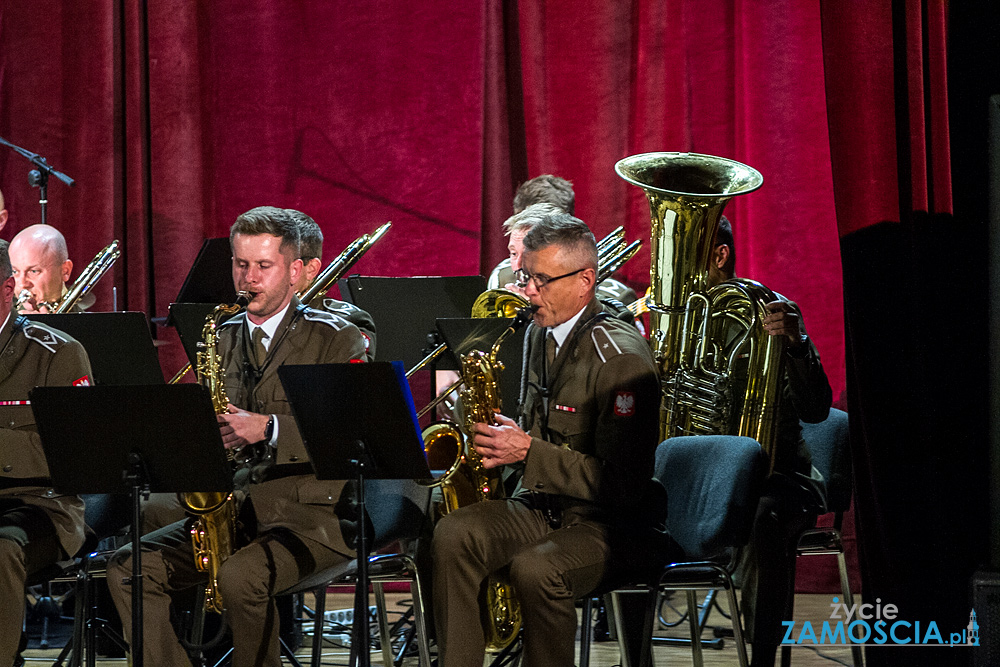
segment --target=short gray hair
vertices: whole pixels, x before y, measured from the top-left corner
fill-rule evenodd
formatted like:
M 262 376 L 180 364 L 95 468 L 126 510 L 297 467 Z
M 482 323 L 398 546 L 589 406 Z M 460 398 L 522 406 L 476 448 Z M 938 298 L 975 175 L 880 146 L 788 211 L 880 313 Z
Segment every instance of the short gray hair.
M 598 256 L 594 234 L 584 222 L 565 212 L 559 210 L 555 213 L 542 215 L 524 238 L 525 251 L 530 252 L 539 250 L 550 245 L 556 245 L 571 254 L 576 255 L 588 268 L 598 269 Z

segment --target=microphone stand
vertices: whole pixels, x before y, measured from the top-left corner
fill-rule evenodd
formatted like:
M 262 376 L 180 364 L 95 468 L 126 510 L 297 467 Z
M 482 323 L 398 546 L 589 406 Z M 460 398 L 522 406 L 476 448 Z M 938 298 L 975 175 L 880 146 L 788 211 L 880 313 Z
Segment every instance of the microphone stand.
M 30 171 L 28 176 L 29 184 L 33 187 L 40 187 L 41 224 L 47 224 L 47 187 L 49 175 L 53 175 L 70 187 L 75 186 L 75 181 L 67 175 L 57 170 L 49 164 L 45 158 L 13 144 L 0 137 L 0 144 L 10 148 L 30 161 L 36 167 Z

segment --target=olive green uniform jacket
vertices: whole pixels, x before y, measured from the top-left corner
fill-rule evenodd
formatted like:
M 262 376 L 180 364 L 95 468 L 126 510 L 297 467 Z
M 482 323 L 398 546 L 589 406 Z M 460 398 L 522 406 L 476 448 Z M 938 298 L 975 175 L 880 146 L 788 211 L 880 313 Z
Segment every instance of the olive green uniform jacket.
M 84 540 L 84 504 L 78 496 L 57 494 L 51 487 L 49 472 L 30 405 L 0 406 L 0 498 L 21 500 L 25 504 L 42 508 L 52 521 L 60 544 L 69 557 L 80 549 Z M 12 313 L 0 333 L 0 401 L 27 400 L 29 391 L 36 386 L 89 385 L 91 369 L 86 352 L 80 343 L 63 332 Z
M 545 330 L 532 325 L 526 335 L 528 367 L 522 410 L 522 425 L 533 438 L 525 463 L 520 490 L 559 496 L 563 526 L 578 520 L 594 520 L 602 523 L 641 522 L 652 512 L 646 505 L 663 492 L 652 479 L 655 450 L 658 443 L 659 401 L 660 395 L 657 371 L 648 343 L 633 326 L 615 318 L 597 299 L 591 300 L 559 351 L 550 369 L 545 367 Z
M 249 485 L 248 494 L 256 514 L 258 532 L 283 527 L 349 555 L 353 552 L 342 534 L 354 535 L 354 496 L 343 481 L 316 480 L 290 406 L 276 371 L 283 364 L 309 364 L 344 363 L 365 358 L 364 342 L 357 327 L 332 313 L 301 307 L 294 297 L 268 349 L 259 379 L 253 387 L 246 380 L 244 364 L 250 346 L 245 313 L 226 321 L 220 326 L 219 345 L 228 397 L 234 405 L 255 413 L 276 415 L 278 426 L 277 441 L 272 460 L 254 471 L 255 481 Z
M 368 312 L 351 303 L 331 298 L 324 298 L 321 303 L 322 309 L 332 313 L 346 320 L 358 328 L 364 340 L 366 356 L 367 361 L 374 361 L 376 353 L 376 327 L 373 319 Z M 318 303 L 315 307 L 320 307 Z

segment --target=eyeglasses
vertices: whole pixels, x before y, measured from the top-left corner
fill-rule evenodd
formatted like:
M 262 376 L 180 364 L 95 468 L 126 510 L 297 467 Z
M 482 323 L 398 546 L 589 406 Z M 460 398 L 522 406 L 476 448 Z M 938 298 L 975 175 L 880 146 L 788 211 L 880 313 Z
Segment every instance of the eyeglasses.
M 574 271 L 554 277 L 550 277 L 543 274 L 529 274 L 523 268 L 515 272 L 515 277 L 519 286 L 525 287 L 529 281 L 533 283 L 536 289 L 540 290 L 551 283 L 580 273 L 588 267 L 584 267 Z

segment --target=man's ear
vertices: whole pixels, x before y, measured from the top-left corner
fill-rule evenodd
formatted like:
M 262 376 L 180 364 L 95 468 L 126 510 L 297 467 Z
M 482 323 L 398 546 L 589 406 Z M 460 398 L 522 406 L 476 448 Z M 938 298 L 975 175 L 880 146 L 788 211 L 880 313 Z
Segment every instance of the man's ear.
M 5 209 L 0 209 L 0 232 L 5 227 L 8 217 L 8 211 Z
M 580 273 L 582 292 L 584 293 L 595 288 L 596 278 L 596 271 L 592 268 L 587 268 Z
M 298 281 L 304 269 L 304 266 L 301 258 L 294 259 L 289 267 L 290 275 L 290 284 L 294 286 Z
M 728 245 L 724 244 L 718 244 L 713 251 L 712 261 L 716 268 L 721 269 L 725 266 L 729 259 L 730 255 L 730 249 Z
M 72 273 L 73 264 L 72 260 L 68 259 L 63 262 L 61 269 L 61 273 L 62 281 L 65 283 L 69 281 L 70 276 Z

